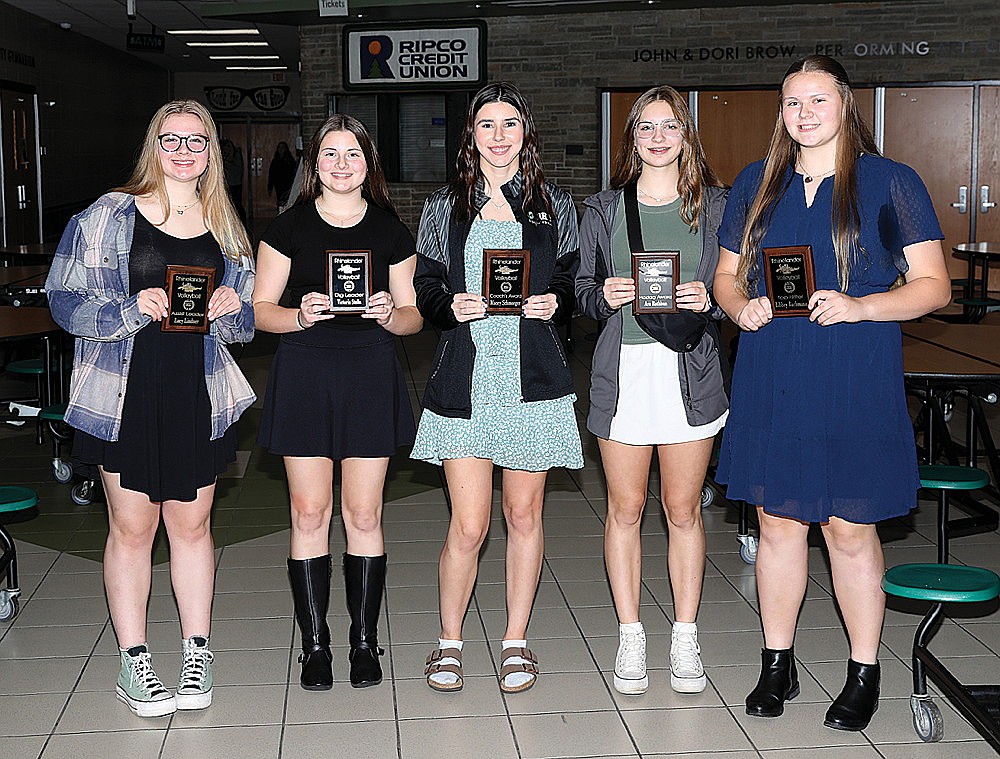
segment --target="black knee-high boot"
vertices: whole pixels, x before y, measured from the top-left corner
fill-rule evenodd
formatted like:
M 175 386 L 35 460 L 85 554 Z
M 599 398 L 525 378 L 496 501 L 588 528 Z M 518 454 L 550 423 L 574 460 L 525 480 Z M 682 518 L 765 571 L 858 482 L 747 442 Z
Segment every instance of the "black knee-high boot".
M 332 556 L 328 555 L 301 560 L 288 558 L 288 566 L 294 602 L 295 615 L 302 635 L 302 653 L 299 658 L 302 668 L 300 679 L 301 686 L 307 690 L 330 690 L 333 684 L 332 663 L 333 656 L 330 646 L 330 632 L 326 618 L 329 603 Z
M 376 557 L 358 556 L 345 553 L 343 557 L 347 603 L 351 618 L 349 635 L 350 651 L 350 684 L 356 688 L 372 686 L 381 683 L 383 675 L 378 657 L 384 653 L 378 646 L 377 627 L 384 587 L 387 558 L 385 554 Z

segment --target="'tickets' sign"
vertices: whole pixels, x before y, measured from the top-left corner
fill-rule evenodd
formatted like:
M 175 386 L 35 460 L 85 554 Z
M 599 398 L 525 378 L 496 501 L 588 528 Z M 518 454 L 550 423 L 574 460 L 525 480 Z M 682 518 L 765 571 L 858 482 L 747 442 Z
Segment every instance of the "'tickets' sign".
M 361 27 L 350 25 L 344 27 L 344 87 L 349 90 L 443 88 L 453 87 L 470 88 L 483 84 L 485 75 L 486 25 L 479 20 L 452 25 L 438 23 L 432 27 L 407 25 L 373 26 Z

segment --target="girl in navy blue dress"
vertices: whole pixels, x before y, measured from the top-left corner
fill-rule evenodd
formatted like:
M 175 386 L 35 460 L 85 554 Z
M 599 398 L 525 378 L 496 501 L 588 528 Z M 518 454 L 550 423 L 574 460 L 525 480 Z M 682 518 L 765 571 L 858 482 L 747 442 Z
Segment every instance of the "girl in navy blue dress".
M 878 706 L 879 674 L 877 655 L 886 601 L 879 585 L 885 564 L 875 523 L 907 514 L 915 505 L 919 481 L 914 441 L 904 394 L 900 321 L 916 318 L 945 305 L 950 300 L 950 282 L 940 243 L 943 237 L 926 189 L 912 169 L 881 157 L 867 125 L 862 121 L 844 69 L 836 60 L 818 54 L 794 63 L 783 78 L 776 126 L 766 158 L 745 168 L 734 182 L 720 232 L 721 254 L 714 285 L 717 300 L 742 331 L 733 380 L 730 415 L 721 449 L 718 480 L 728 484 L 728 497 L 756 504 L 761 529 L 756 571 L 764 638 L 761 676 L 746 701 L 747 714 L 774 718 L 799 691 L 793 655 L 795 628 L 808 577 L 807 534 L 811 522 L 819 522 L 829 551 L 834 589 L 850 640 L 847 684 L 826 714 L 824 725 L 841 730 L 864 730 Z M 817 289 L 808 301 L 809 315 L 776 318 L 762 272 L 762 248 L 811 245 Z

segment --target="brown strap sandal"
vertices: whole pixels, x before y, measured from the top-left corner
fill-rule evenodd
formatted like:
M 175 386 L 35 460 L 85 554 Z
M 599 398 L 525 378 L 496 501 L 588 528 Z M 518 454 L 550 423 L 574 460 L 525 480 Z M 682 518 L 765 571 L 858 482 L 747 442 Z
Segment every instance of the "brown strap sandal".
M 462 668 L 462 652 L 459 648 L 449 647 L 435 649 L 427 658 L 424 672 L 428 686 L 439 692 L 456 692 L 462 690 L 464 683 Z M 451 673 L 457 677 L 457 681 L 453 683 L 441 683 L 430 677 L 437 673 Z M 456 660 L 458 664 L 448 663 L 442 664 L 441 661 L 450 658 Z
M 521 648 L 511 648 L 502 649 L 501 667 L 499 674 L 499 686 L 501 691 L 507 693 L 516 693 L 528 690 L 535 684 L 539 671 L 537 667 L 538 660 L 531 650 L 525 647 Z M 520 672 L 528 673 L 531 677 L 527 682 L 514 686 L 505 686 L 505 679 L 507 675 Z M 509 660 L 520 657 L 526 661 L 520 663 L 514 663 Z

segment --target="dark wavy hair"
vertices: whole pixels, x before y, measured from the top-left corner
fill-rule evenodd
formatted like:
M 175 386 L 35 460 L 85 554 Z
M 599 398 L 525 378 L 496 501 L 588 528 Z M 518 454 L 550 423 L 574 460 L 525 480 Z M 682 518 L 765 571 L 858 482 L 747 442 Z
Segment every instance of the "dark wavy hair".
M 681 123 L 683 144 L 678 162 L 679 176 L 678 191 L 682 199 L 681 218 L 694 229 L 698 228 L 705 186 L 723 186 L 707 160 L 685 98 L 670 86 L 662 85 L 648 90 L 637 98 L 627 117 L 614 161 L 614 169 L 610 183 L 611 187 L 617 189 L 638 178 L 643 166 L 636 149 L 635 128 L 645 108 L 655 102 L 665 102 L 670 106 L 676 120 Z
M 398 215 L 390 197 L 382 165 L 373 141 L 364 124 L 356 118 L 341 114 L 334 114 L 316 131 L 310 142 L 304 159 L 302 187 L 298 202 L 312 202 L 322 194 L 322 186 L 318 178 L 318 156 L 322 142 L 330 132 L 349 132 L 355 135 L 365 157 L 367 168 L 367 175 L 362 187 L 362 196 L 369 202 Z
M 477 114 L 487 104 L 501 102 L 511 105 L 517 112 L 522 121 L 524 132 L 522 148 L 518 158 L 523 180 L 522 209 L 526 211 L 532 209 L 553 215 L 551 200 L 545 188 L 545 179 L 540 160 L 540 139 L 528 103 L 516 87 L 506 81 L 486 85 L 472 99 L 468 108 L 455 164 L 455 178 L 451 184 L 451 191 L 454 201 L 453 215 L 460 221 L 468 221 L 479 211 L 475 206 L 475 191 L 480 180 L 486 181 L 480 166 L 480 155 L 475 143 L 475 127 Z
M 757 251 L 770 223 L 776 204 L 788 186 L 787 173 L 794 170 L 799 157 L 799 145 L 790 136 L 781 117 L 784 87 L 789 78 L 799 73 L 820 73 L 830 76 L 842 99 L 841 126 L 837 141 L 833 193 L 832 220 L 834 247 L 837 261 L 839 283 L 843 291 L 847 292 L 851 264 L 862 251 L 859 243 L 860 221 L 857 186 L 857 160 L 863 154 L 880 155 L 871 130 L 862 117 L 846 71 L 838 61 L 825 55 L 811 55 L 794 62 L 782 77 L 782 89 L 779 93 L 776 122 L 764 166 L 760 188 L 748 212 L 736 275 L 736 287 L 750 298 L 750 281 L 756 274 Z

